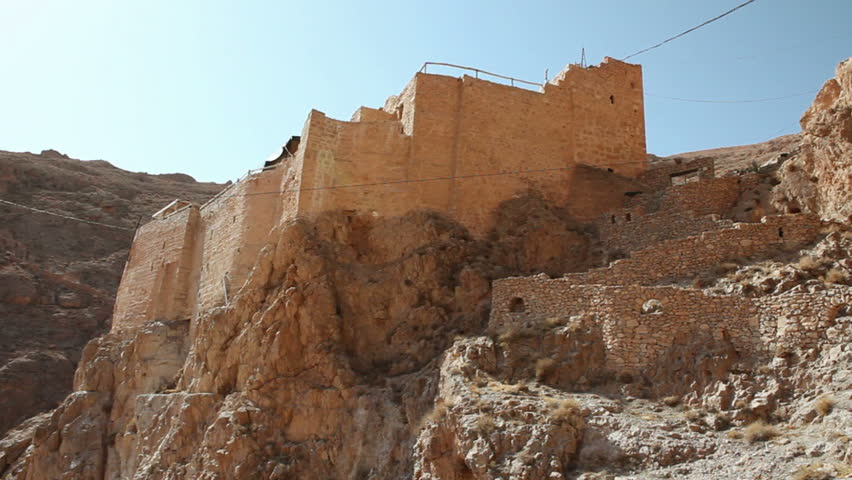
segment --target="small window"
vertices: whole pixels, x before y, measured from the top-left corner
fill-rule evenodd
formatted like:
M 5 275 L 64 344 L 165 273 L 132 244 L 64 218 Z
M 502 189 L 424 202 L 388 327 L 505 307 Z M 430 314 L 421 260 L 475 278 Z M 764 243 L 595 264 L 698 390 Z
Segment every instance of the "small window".
M 611 168 L 607 168 L 607 171 L 611 173 L 614 173 L 614 170 Z
M 615 103 L 614 99 L 614 95 L 610 95 L 609 100 L 610 98 L 610 103 L 613 104 Z
M 613 215 L 611 217 L 611 223 L 614 224 L 616 223 L 616 217 L 617 216 Z
M 519 297 L 515 297 L 510 300 L 509 305 L 509 311 L 514 313 L 521 312 L 525 312 L 525 303 L 523 299 Z
M 628 212 L 625 216 L 625 220 L 629 222 L 630 221 L 632 220 L 630 212 L 629 214 Z
M 779 238 L 783 238 L 784 236 L 784 232 L 783 228 L 778 227 L 778 234 Z

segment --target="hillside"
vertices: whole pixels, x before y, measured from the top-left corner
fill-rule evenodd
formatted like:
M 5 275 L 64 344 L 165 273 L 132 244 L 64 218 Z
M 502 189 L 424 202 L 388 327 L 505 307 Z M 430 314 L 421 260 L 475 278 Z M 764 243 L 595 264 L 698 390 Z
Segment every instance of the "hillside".
M 0 341 L 0 433 L 5 431 L 30 415 L 53 408 L 70 392 L 72 378 L 83 347 L 88 340 L 108 330 L 115 294 L 137 221 L 146 222 L 155 211 L 176 197 L 202 201 L 221 190 L 222 185 L 196 182 L 187 175 L 152 175 L 121 170 L 104 161 L 79 161 L 51 150 L 37 154 L 0 151 L 0 199 L 36 208 L 126 228 L 122 230 L 77 222 L 0 203 L 0 325 L 3 331 Z
M 387 110 L 362 108 L 352 122 L 338 122 L 312 111 L 308 124 L 317 126 L 294 154 L 249 175 L 204 207 L 185 206 L 139 227 L 117 297 L 112 326 L 74 357 L 68 325 L 92 335 L 106 327 L 121 250 L 106 254 L 123 240 L 95 232 L 93 225 L 25 224 L 26 213 L 5 213 L 24 225 L 6 240 L 9 249 L 3 306 L 19 316 L 14 331 L 23 339 L 38 321 L 44 322 L 44 354 L 41 367 L 63 376 L 77 362 L 72 391 L 54 409 L 24 420 L 0 439 L 1 480 L 65 479 L 245 479 L 460 480 L 771 479 L 820 480 L 852 476 L 852 163 L 852 59 L 840 64 L 802 119 L 802 133 L 755 144 L 656 158 L 636 173 L 605 162 L 619 150 L 594 132 L 569 145 L 602 162 L 565 167 L 555 150 L 530 148 L 522 160 L 540 168 L 559 163 L 572 190 L 557 176 L 486 180 L 461 202 L 443 211 L 397 199 L 446 200 L 437 186 L 389 181 L 382 167 L 399 155 L 434 154 L 439 142 L 465 154 L 435 159 L 518 159 L 491 127 L 519 121 L 512 107 L 493 114 L 458 139 L 458 108 L 421 108 L 425 99 L 446 107 L 454 97 L 436 93 L 425 82 L 388 101 Z M 15 166 L 1 178 L 35 177 L 61 193 L 35 194 L 30 186 L 1 186 L 3 198 L 126 226 L 130 199 L 89 172 L 85 185 L 44 173 L 58 165 L 88 166 L 50 153 L 36 157 L 48 164 L 23 176 Z M 584 95 L 582 106 L 600 112 L 595 132 L 621 120 L 614 94 Z M 327 194 L 363 172 L 375 174 L 408 197 L 385 194 L 375 176 L 356 177 L 368 188 Z M 196 200 L 210 193 L 182 176 L 147 178 L 152 183 L 193 185 Z M 16 381 L 42 385 L 45 375 L 27 369 Z M 103 199 L 73 205 L 75 187 Z M 304 197 L 259 195 L 297 185 Z M 449 88 L 495 88 L 464 77 Z M 120 175 L 115 178 L 140 196 L 151 193 Z M 63 250 L 84 247 L 91 249 L 58 263 Z M 39 234 L 42 228 L 62 238 L 55 247 Z M 525 94 L 505 87 L 488 100 Z M 642 131 L 639 107 L 627 131 Z M 565 75 L 594 75 L 600 71 L 579 67 Z M 294 214 L 304 198 L 318 209 Z M 634 152 L 636 136 L 628 135 L 622 148 Z M 415 131 L 411 118 L 427 119 L 426 128 Z M 500 104 L 473 96 L 481 108 Z M 138 203 L 165 204 L 168 199 L 139 199 Z M 477 204 L 476 193 L 492 196 Z

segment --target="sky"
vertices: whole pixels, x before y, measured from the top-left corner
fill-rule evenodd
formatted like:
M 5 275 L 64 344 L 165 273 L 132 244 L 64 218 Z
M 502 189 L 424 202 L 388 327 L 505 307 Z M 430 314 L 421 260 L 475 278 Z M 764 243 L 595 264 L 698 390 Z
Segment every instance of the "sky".
M 621 58 L 666 39 L 738 5 L 745 0 L 632 0 L 560 1 L 450 0 L 404 1 L 118 0 L 0 0 L 0 150 L 37 152 L 50 148 L 84 160 L 104 159 L 123 169 L 153 173 L 187 172 L 198 180 L 224 182 L 259 166 L 292 135 L 299 135 L 311 108 L 335 118 L 348 120 L 359 106 L 380 107 L 388 96 L 399 92 L 425 61 L 455 63 L 541 83 L 547 69 L 551 78 L 569 63 L 578 63 L 583 48 L 589 64 L 598 64 L 604 56 Z M 663 46 L 629 59 L 643 66 L 648 151 L 660 155 L 758 142 L 799 130 L 798 120 L 839 62 L 852 55 L 852 0 L 758 0 L 730 15 Z M 704 103 L 670 100 L 663 97 L 709 100 L 753 100 L 791 96 L 780 100 L 749 103 Z M 436 69 L 430 73 L 457 73 Z

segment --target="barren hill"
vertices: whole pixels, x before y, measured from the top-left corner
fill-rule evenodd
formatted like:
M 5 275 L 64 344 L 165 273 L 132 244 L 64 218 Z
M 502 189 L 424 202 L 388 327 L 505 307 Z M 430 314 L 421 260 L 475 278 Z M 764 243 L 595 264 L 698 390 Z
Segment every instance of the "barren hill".
M 120 230 L 68 220 L 0 203 L 0 321 L 3 333 L 0 337 L 0 433 L 34 413 L 53 408 L 70 391 L 73 374 L 83 346 L 90 339 L 108 329 L 114 299 L 136 222 L 147 218 L 166 203 L 178 197 L 201 201 L 221 190 L 222 185 L 198 182 L 186 175 L 152 175 L 121 170 L 104 161 L 83 161 L 72 159 L 55 151 L 47 151 L 37 154 L 0 151 L 0 200 L 125 228 Z
M 80 358 L 72 391 L 54 410 L 25 420 L 0 440 L 0 479 L 169 479 L 538 480 L 847 478 L 852 472 L 852 192 L 852 59 L 840 65 L 803 118 L 803 133 L 759 144 L 657 158 L 627 173 L 606 161 L 618 151 L 593 132 L 574 144 L 597 163 L 572 165 L 573 197 L 548 197 L 545 187 L 566 190 L 557 176 L 511 184 L 468 218 L 465 201 L 444 212 L 397 200 L 393 215 L 362 208 L 385 198 L 358 192 L 323 205 L 322 182 L 364 173 L 355 167 L 401 160 L 376 154 L 377 137 L 417 146 L 418 134 L 445 140 L 459 108 L 417 110 L 412 94 L 446 107 L 448 99 L 424 83 L 376 110 L 361 108 L 361 120 L 338 122 L 312 112 L 316 135 L 292 155 L 247 177 L 203 208 L 185 204 L 139 228 L 119 292 L 111 330 L 87 344 Z M 5 301 L 41 321 L 72 317 L 66 312 L 91 312 L 74 318 L 96 331 L 108 304 L 107 285 L 83 284 L 84 261 L 69 260 L 63 270 L 34 272 L 27 243 L 40 241 L 33 233 L 22 242 L 9 241 L 10 275 Z M 320 209 L 296 216 L 294 203 L 250 193 L 304 182 Z M 602 112 L 597 127 L 624 120 L 615 109 L 624 96 L 583 87 L 581 105 Z M 513 148 L 463 149 L 466 137 L 446 143 L 475 161 L 517 157 Z M 476 147 L 491 146 L 492 123 L 519 121 L 508 107 L 477 126 Z M 462 79 L 442 79 L 450 89 L 495 88 L 496 97 L 527 94 Z M 564 157 L 530 149 L 523 162 L 563 163 Z M 78 215 L 105 222 L 120 220 L 87 204 Z M 404 130 L 418 114 L 427 120 L 425 131 Z M 416 147 L 391 151 L 420 157 Z M 412 193 L 436 193 L 435 187 L 419 187 Z M 579 77 L 600 73 L 580 66 Z M 42 246 L 42 259 L 59 253 Z M 73 363 L 67 350 L 49 347 Z M 92 248 L 106 248 L 100 236 Z

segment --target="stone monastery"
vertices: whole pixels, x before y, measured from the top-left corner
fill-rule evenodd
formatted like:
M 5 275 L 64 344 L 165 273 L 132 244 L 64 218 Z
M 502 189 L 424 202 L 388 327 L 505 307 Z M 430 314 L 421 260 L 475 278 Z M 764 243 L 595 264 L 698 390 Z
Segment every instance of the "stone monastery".
M 850 300 L 846 288 L 816 296 L 798 292 L 752 299 L 740 296 L 711 296 L 702 290 L 670 286 L 672 278 L 687 280 L 725 260 L 811 245 L 823 231 L 821 221 L 807 214 L 764 215 L 759 196 L 767 179 L 756 174 L 717 176 L 712 160 L 657 162 L 650 166 L 646 152 L 641 67 L 606 58 L 599 66 L 572 65 L 535 91 L 476 78 L 417 73 L 398 96 L 391 96 L 380 110 L 361 106 L 349 121 L 332 120 L 317 110 L 310 113 L 300 137 L 293 137 L 265 167 L 252 171 L 202 206 L 176 200 L 138 230 L 117 296 L 112 329 L 139 326 L 149 321 L 190 319 L 214 307 L 225 305 L 244 283 L 272 227 L 297 217 L 311 218 L 330 209 L 394 217 L 419 208 L 440 212 L 465 226 L 474 236 L 485 236 L 495 224 L 494 212 L 501 203 L 531 190 L 595 229 L 600 244 L 619 259 L 604 268 L 553 279 L 543 276 L 497 280 L 494 285 L 491 320 L 493 330 L 571 311 L 591 313 L 603 320 L 604 335 L 612 365 L 626 371 L 640 371 L 680 337 L 699 330 L 752 351 L 788 337 L 798 345 L 816 340 L 817 327 Z M 696 312 L 714 312 L 726 324 L 702 323 Z M 649 302 L 662 307 L 646 312 Z M 780 319 L 780 312 L 799 312 Z

